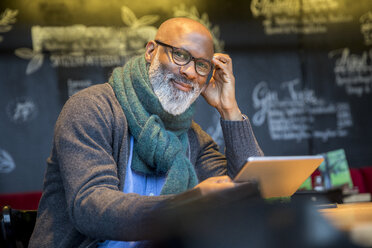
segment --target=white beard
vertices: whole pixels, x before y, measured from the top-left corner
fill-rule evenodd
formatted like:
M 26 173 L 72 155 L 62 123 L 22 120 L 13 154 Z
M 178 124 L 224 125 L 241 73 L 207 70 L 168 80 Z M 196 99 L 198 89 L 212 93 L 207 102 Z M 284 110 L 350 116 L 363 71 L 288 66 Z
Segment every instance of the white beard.
M 201 91 L 199 84 L 191 81 L 181 76 L 175 74 L 171 72 L 162 66 L 159 61 L 159 57 L 157 53 L 152 64 L 150 65 L 149 70 L 149 79 L 155 94 L 158 98 L 164 110 L 169 113 L 175 116 L 184 113 L 189 107 L 196 99 L 200 95 Z M 191 91 L 185 92 L 175 87 L 171 80 L 179 81 L 185 83 L 189 84 L 193 86 Z

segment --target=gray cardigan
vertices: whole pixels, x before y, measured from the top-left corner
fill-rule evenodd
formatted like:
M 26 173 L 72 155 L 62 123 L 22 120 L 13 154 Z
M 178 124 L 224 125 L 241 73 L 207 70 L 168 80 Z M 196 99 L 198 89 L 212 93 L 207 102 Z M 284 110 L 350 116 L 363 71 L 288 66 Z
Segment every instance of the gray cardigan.
M 142 240 L 147 239 L 150 232 L 146 224 L 155 205 L 164 200 L 175 196 L 143 196 L 132 193 L 128 194 L 122 193 L 129 151 L 128 129 L 125 115 L 110 85 L 106 83 L 93 86 L 81 91 L 70 98 L 64 106 L 56 123 L 52 152 L 47 161 L 43 192 L 39 205 L 37 222 L 28 247 L 95 247 L 98 240 Z M 234 177 L 249 156 L 260 156 L 262 153 L 253 134 L 249 121 L 221 121 L 226 147 L 226 157 L 218 151 L 218 147 L 209 135 L 204 132 L 194 121 L 188 133 L 190 146 L 190 159 L 195 168 L 199 182 L 209 177 L 227 174 Z

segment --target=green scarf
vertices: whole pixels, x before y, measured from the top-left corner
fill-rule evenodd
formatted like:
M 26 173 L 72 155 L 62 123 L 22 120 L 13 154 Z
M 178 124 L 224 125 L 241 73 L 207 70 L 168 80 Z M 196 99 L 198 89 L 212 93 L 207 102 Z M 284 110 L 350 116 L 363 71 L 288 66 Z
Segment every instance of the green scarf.
M 123 67 L 115 68 L 109 81 L 124 112 L 129 126 L 129 131 L 134 138 L 134 148 L 132 160 L 132 168 L 135 172 L 146 175 L 166 175 L 166 180 L 161 192 L 162 195 L 180 193 L 197 185 L 198 181 L 194 167 L 186 156 L 186 152 L 188 147 L 188 139 L 187 132 L 191 125 L 194 107 L 192 106 L 180 115 L 174 116 L 164 111 L 157 97 L 154 93 L 152 89 L 148 74 L 148 68 L 144 56 L 131 58 Z

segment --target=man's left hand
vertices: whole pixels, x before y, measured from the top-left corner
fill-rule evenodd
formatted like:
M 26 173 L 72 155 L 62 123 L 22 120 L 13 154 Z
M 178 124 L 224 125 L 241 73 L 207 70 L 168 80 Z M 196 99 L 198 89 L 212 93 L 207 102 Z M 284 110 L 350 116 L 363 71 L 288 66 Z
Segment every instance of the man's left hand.
M 230 57 L 226 54 L 216 53 L 213 57 L 212 62 L 215 66 L 211 80 L 202 93 L 203 96 L 209 104 L 217 109 L 223 119 L 228 120 L 242 120 L 242 116 L 237 103 L 235 96 L 235 79 L 233 73 L 232 65 L 232 61 Z
M 195 188 L 199 188 L 203 196 L 204 195 L 209 194 L 217 191 L 235 187 L 235 183 L 233 182 L 229 176 L 225 175 L 226 176 L 221 176 L 211 177 L 203 181 L 194 187 Z

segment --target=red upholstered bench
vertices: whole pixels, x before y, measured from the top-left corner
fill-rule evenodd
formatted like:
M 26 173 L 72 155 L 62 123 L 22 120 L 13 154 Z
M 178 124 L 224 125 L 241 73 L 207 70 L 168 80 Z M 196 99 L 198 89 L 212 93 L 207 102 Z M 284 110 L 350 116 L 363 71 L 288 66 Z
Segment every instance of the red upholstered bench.
M 359 193 L 371 193 L 372 195 L 372 166 L 366 166 L 368 167 L 356 168 L 350 168 L 350 173 L 354 186 L 357 186 L 359 190 Z M 314 185 L 314 178 L 320 174 L 319 170 L 316 170 L 311 176 L 312 182 L 313 187 Z
M 32 210 L 36 210 L 38 207 L 42 192 L 37 191 L 39 192 L 26 192 L 22 193 L 6 194 L 0 194 L 0 206 L 2 209 L 2 207 L 7 205 L 14 209 Z
M 319 170 L 317 169 L 312 173 L 311 178 L 312 187 L 314 188 L 315 186 L 315 178 L 316 176 L 320 176 L 321 174 Z
M 372 166 L 366 166 L 368 167 L 364 167 L 360 168 L 361 174 L 362 174 L 366 189 L 366 193 L 367 192 L 372 194 Z
M 364 178 L 360 169 L 358 168 L 350 168 L 350 173 L 354 186 L 358 187 L 359 193 L 367 193 L 366 186 L 366 184 Z

